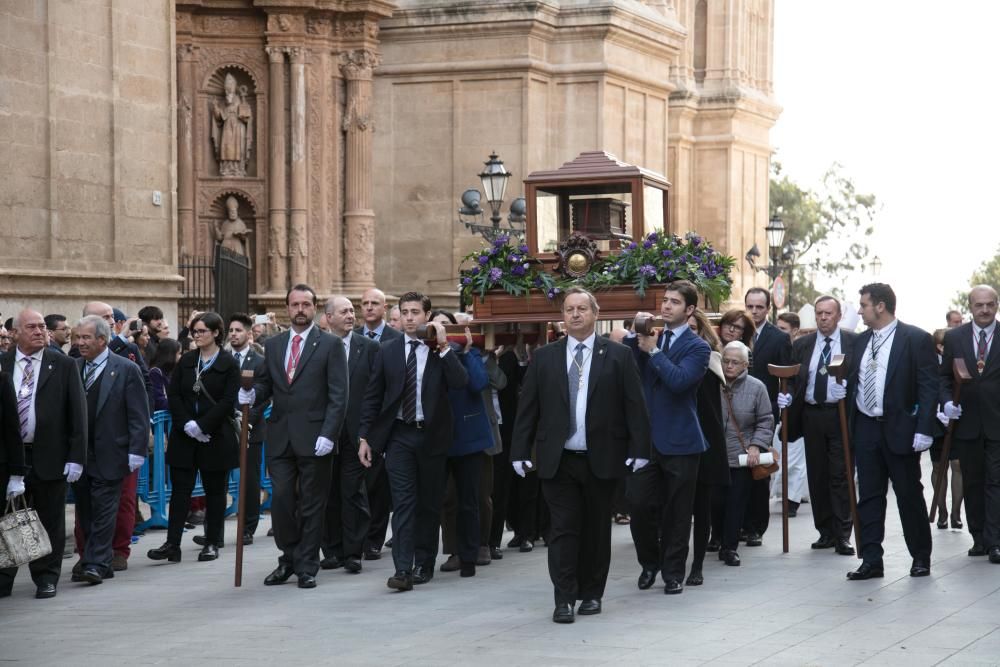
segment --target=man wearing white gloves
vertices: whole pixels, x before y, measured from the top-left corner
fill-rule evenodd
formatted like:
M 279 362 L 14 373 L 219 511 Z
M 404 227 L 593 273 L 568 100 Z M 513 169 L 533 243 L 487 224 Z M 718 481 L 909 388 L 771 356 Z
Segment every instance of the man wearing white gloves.
M 332 476 L 332 458 L 346 418 L 349 386 L 347 357 L 341 340 L 320 330 L 314 323 L 316 308 L 316 293 L 309 285 L 297 284 L 287 292 L 286 302 L 292 329 L 267 339 L 265 346 L 265 362 L 255 369 L 254 389 L 239 391 L 239 403 L 255 405 L 272 400 L 266 450 L 273 491 L 271 512 L 276 545 L 281 551 L 278 567 L 264 579 L 265 585 L 283 584 L 296 573 L 299 588 L 314 588 L 320 565 L 319 552 L 323 536 L 325 511 Z
M 149 405 L 140 368 L 136 363 L 111 352 L 108 345 L 113 333 L 106 321 L 99 316 L 90 315 L 82 318 L 76 325 L 76 336 L 80 357 L 77 361 L 86 396 L 88 452 L 85 474 L 73 485 L 79 522 L 83 538 L 79 574 L 74 574 L 71 580 L 86 582 L 94 586 L 115 575 L 112 566 L 113 549 L 112 545 L 123 480 L 143 465 L 149 441 Z
M 42 314 L 32 310 L 24 310 L 14 318 L 14 329 L 17 333 L 17 346 L 0 357 L 0 370 L 11 375 L 16 396 L 20 435 L 24 445 L 26 474 L 23 481 L 28 503 L 37 513 L 48 534 L 52 548 L 51 554 L 30 563 L 29 569 L 36 588 L 36 598 L 52 598 L 56 595 L 66 537 L 65 514 L 66 482 L 76 482 L 82 473 L 87 451 L 86 403 L 82 380 L 74 359 L 47 348 L 48 338 Z M 0 597 L 10 594 L 18 568 L 0 569 Z M 10 491 L 21 490 L 18 483 Z
M 849 581 L 884 577 L 882 558 L 888 484 L 891 480 L 900 516 L 905 541 L 913 561 L 910 571 L 912 578 L 930 575 L 931 537 L 926 504 L 920 479 L 920 453 L 931 446 L 939 386 L 938 365 L 933 338 L 923 330 L 895 319 L 896 297 L 889 284 L 873 283 L 861 288 L 859 313 L 869 329 L 857 337 L 849 367 L 847 400 L 851 424 L 851 442 L 855 455 L 859 483 L 858 512 L 861 527 L 859 548 L 863 561 L 857 570 L 846 574 Z
M 650 459 L 650 426 L 641 381 L 632 353 L 625 347 L 594 334 L 600 307 L 591 292 L 576 287 L 566 290 L 562 311 L 568 336 L 535 352 L 524 378 L 513 435 L 511 458 L 515 473 L 521 476 L 533 465 L 528 461 L 534 448 L 542 491 L 550 511 L 551 521 L 548 555 L 549 574 L 554 586 L 555 608 L 552 621 L 572 624 L 576 600 L 582 601 L 578 613 L 582 615 L 599 614 L 610 565 L 612 501 L 616 483 L 626 473 L 626 460 L 637 471 Z

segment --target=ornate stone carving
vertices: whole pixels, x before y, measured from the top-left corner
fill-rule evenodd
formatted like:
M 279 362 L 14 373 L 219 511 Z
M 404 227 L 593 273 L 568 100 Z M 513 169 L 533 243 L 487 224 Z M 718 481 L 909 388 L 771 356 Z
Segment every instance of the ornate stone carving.
M 231 73 L 226 73 L 223 100 L 213 100 L 213 118 L 211 133 L 220 175 L 228 177 L 246 177 L 247 162 L 253 146 L 253 113 L 250 105 L 247 101 L 248 90 L 246 85 L 238 86 L 236 80 Z
M 261 90 L 261 82 L 268 80 L 265 73 L 266 55 L 259 47 L 220 48 L 202 47 L 197 62 L 197 73 L 196 80 L 200 88 L 216 91 L 221 94 L 224 88 L 224 79 L 221 70 L 238 70 L 246 73 L 252 84 L 249 91 L 251 95 L 258 95 Z
M 235 196 L 229 196 L 226 200 L 227 217 L 223 220 L 216 220 L 213 224 L 213 231 L 216 242 L 235 253 L 249 257 L 249 243 L 248 236 L 252 232 L 238 215 L 239 201 Z
M 340 66 L 346 80 L 372 80 L 373 70 L 380 64 L 381 60 L 380 56 L 373 51 L 361 49 L 342 53 L 340 57 Z
M 367 22 L 366 27 L 367 37 L 371 40 L 376 40 L 378 36 L 379 32 L 379 27 L 377 23 L 373 22 Z
M 343 132 L 348 132 L 353 128 L 363 132 L 370 130 L 374 132 L 375 127 L 371 112 L 365 113 L 360 112 L 359 109 L 371 109 L 371 99 L 369 96 L 362 99 L 356 96 L 352 96 L 348 102 L 348 106 L 344 115 L 341 128 Z
M 331 19 L 327 17 L 311 16 L 307 18 L 306 27 L 308 33 L 313 35 L 324 36 L 329 36 L 332 31 L 333 24 Z
M 345 21 L 341 23 L 341 33 L 343 37 L 350 39 L 358 38 L 363 36 L 365 32 L 365 23 L 362 18 L 357 20 Z
M 246 16 L 230 16 L 206 15 L 202 17 L 202 31 L 221 35 L 244 34 L 252 34 L 258 32 L 259 28 L 259 24 L 257 18 Z
M 192 28 L 192 15 L 186 12 L 176 12 L 176 32 L 190 32 Z
M 269 14 L 267 22 L 267 31 L 274 33 L 278 32 L 285 33 L 302 33 L 306 31 L 306 20 L 304 15 L 298 14 Z

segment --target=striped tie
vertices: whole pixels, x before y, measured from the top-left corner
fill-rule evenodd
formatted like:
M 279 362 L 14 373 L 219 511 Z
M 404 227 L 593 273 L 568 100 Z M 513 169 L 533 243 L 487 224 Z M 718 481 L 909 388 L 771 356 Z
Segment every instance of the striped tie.
M 20 423 L 20 432 L 22 440 L 26 440 L 28 435 L 28 419 L 31 408 L 34 385 L 34 374 L 32 361 L 31 357 L 24 357 L 25 366 L 18 396 L 18 412 Z
M 93 362 L 87 362 L 85 370 L 84 381 L 85 390 L 89 391 L 96 380 L 96 374 L 97 364 Z
M 410 423 L 416 421 L 417 381 L 417 365 L 416 350 L 420 343 L 420 341 L 408 341 L 411 347 L 406 359 L 403 398 L 403 418 L 405 422 Z
M 878 340 L 880 335 L 876 332 L 873 332 L 872 340 L 871 355 L 869 360 L 863 388 L 863 394 L 865 405 L 872 414 L 877 408 L 877 382 L 878 364 L 876 356 L 880 346 Z

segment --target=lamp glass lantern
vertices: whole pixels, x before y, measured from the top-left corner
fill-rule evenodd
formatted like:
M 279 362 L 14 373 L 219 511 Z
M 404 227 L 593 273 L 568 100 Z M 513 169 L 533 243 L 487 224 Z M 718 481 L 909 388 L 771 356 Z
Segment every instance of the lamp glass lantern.
M 882 267 L 882 262 L 877 254 L 875 255 L 870 262 L 870 266 L 871 272 L 873 276 L 878 277 L 880 274 Z
M 493 210 L 497 215 L 504 198 L 507 183 L 511 175 L 495 152 L 491 152 L 484 169 L 479 175 L 486 198 Z
M 783 246 L 786 228 L 779 216 L 775 215 L 769 222 L 765 229 L 768 244 L 772 257 L 779 256 Z

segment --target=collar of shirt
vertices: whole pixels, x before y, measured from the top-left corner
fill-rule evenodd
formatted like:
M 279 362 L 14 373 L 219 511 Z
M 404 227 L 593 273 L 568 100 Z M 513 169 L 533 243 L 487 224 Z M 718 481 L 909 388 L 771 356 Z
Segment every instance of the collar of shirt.
M 413 342 L 423 343 L 420 340 L 413 337 L 406 333 L 404 333 L 404 340 L 405 342 L 404 347 L 407 353 L 409 352 L 410 343 Z
M 583 343 L 586 349 L 585 351 L 592 351 L 594 347 L 596 339 L 596 331 L 583 340 L 579 340 L 572 336 L 567 337 L 567 350 L 570 356 L 575 356 L 577 344 L 579 343 Z
M 352 331 L 348 331 L 348 333 L 341 337 L 344 343 L 344 345 L 349 347 L 352 335 Z
M 110 354 L 110 350 L 106 347 L 103 352 L 98 355 L 95 359 L 90 362 L 88 362 L 100 367 L 106 362 Z
M 297 335 L 301 336 L 303 343 L 310 336 L 312 331 L 315 327 L 315 323 L 311 323 L 302 333 L 297 333 L 293 328 L 289 332 L 290 335 L 289 339 L 290 343 L 294 338 Z
M 828 336 L 817 330 L 816 334 L 817 336 L 816 345 L 825 344 L 825 338 L 830 338 L 831 342 L 831 346 L 839 345 L 841 337 L 839 326 Z
M 18 347 L 16 350 L 16 364 L 23 365 L 23 359 L 30 357 L 33 362 L 33 366 L 35 362 L 40 363 L 42 359 L 44 348 L 30 355 L 25 355 Z
M 686 320 L 684 322 L 676 327 L 667 329 L 672 332 L 672 336 L 670 342 L 670 346 L 679 339 L 679 337 L 683 335 L 685 330 L 690 331 L 690 328 Z
M 370 332 L 374 332 L 377 337 L 381 337 L 381 335 L 387 323 L 383 320 L 378 327 L 374 329 L 370 329 L 366 323 L 363 328 L 363 334 L 367 336 Z
M 881 339 L 885 339 L 889 336 L 894 333 L 898 320 L 894 319 L 880 329 L 873 329 L 873 333 L 877 333 Z
M 763 331 L 769 324 L 766 320 L 758 327 L 755 323 L 755 327 L 754 340 L 756 341 L 760 336 Z
M 987 340 L 991 339 L 995 331 L 997 322 L 994 320 L 986 328 L 981 328 L 973 322 L 974 338 L 978 341 L 981 332 L 985 332 Z

